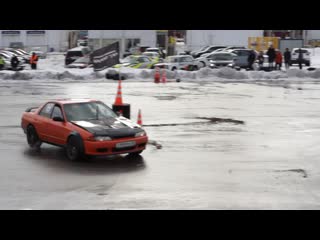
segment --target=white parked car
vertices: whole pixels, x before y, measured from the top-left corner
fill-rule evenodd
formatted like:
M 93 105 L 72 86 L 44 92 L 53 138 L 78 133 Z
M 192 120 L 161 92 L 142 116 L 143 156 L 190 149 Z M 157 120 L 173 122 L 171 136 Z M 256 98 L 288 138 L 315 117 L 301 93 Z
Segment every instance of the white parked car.
M 32 56 L 32 53 L 35 53 L 38 57 L 42 59 L 46 58 L 46 52 L 40 50 L 42 49 L 39 47 L 34 47 L 32 48 L 31 49 L 30 53 Z
M 310 58 L 311 53 L 310 53 L 309 49 L 305 48 L 301 48 L 301 49 L 303 56 L 303 61 L 302 61 L 306 66 L 310 66 L 311 62 L 311 56 Z M 292 49 L 291 58 L 291 64 L 298 64 L 299 48 L 294 48 Z
M 175 56 L 169 56 L 164 63 L 161 63 L 155 64 L 155 67 L 165 68 L 172 71 L 179 70 L 198 70 L 200 67 L 200 63 L 195 59 L 191 56 L 187 55 L 177 55 Z

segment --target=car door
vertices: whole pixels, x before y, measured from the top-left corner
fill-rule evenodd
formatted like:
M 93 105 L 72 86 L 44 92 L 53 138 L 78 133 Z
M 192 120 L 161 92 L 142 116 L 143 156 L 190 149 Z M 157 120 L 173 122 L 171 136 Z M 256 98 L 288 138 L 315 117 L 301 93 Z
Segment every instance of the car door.
M 43 106 L 44 107 L 40 110 L 39 114 L 36 119 L 35 126 L 37 132 L 42 141 L 49 141 L 50 137 L 50 135 L 48 131 L 48 125 L 49 121 L 51 121 L 50 117 L 54 107 L 55 103 L 50 103 L 50 102 Z
M 48 122 L 48 136 L 49 142 L 60 145 L 64 145 L 66 144 L 66 140 L 69 134 L 69 132 L 67 128 L 65 118 L 63 114 L 62 109 L 60 105 L 56 104 L 53 108 L 53 110 L 49 121 Z M 55 117 L 59 117 L 64 121 L 56 121 L 52 119 Z
M 185 69 L 187 67 L 191 65 L 193 65 L 193 59 L 190 57 L 183 57 L 179 60 L 181 60 L 179 66 L 180 64 L 179 68 L 181 69 L 181 68 Z

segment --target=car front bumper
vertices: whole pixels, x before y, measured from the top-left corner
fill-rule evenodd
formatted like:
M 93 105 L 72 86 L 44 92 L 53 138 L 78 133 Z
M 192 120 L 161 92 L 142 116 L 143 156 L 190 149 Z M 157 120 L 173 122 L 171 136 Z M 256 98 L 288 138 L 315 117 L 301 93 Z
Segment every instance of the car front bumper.
M 85 150 L 85 154 L 90 155 L 94 155 L 98 156 L 109 155 L 122 154 L 144 150 L 148 141 L 148 137 L 147 136 L 143 136 L 143 137 L 128 138 L 124 138 L 108 141 L 84 141 Z M 135 145 L 133 146 L 128 147 L 124 148 L 116 148 L 117 143 L 130 142 L 135 140 Z

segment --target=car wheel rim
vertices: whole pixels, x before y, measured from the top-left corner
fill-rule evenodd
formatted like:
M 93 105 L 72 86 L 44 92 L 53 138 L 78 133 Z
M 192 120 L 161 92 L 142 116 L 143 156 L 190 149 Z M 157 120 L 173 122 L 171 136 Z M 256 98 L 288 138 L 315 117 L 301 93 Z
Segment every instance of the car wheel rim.
M 78 152 L 76 147 L 71 145 L 70 147 L 69 145 L 67 150 L 69 151 L 67 151 L 68 153 L 69 158 L 72 159 L 76 158 L 77 154 L 77 152 Z

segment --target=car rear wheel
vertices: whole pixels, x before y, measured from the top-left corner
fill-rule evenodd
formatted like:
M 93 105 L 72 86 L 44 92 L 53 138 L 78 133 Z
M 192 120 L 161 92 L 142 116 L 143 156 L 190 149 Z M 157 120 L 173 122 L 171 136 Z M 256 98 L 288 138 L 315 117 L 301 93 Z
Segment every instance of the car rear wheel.
M 200 63 L 202 68 L 206 67 L 206 63 L 202 61 Z
M 178 68 L 174 67 L 173 66 L 172 71 L 174 71 Z
M 68 159 L 72 161 L 78 161 L 84 159 L 84 152 L 81 144 L 80 139 L 79 139 L 75 137 L 70 137 L 67 143 L 66 150 L 66 154 Z
M 39 149 L 42 143 L 42 142 L 37 133 L 35 128 L 33 127 L 35 126 L 29 125 L 27 129 L 27 141 L 30 147 L 32 148 Z

